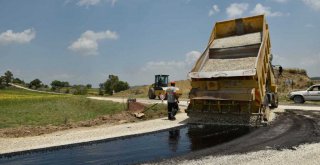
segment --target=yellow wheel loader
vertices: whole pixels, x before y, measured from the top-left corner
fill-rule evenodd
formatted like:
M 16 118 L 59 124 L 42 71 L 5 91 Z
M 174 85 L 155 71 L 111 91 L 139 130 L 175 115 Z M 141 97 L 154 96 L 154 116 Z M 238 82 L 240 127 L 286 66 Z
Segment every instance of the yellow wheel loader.
M 168 89 L 169 85 L 169 75 L 162 75 L 158 74 L 160 75 L 155 75 L 155 81 L 149 88 L 148 95 L 149 99 L 155 99 L 157 96 L 160 100 L 162 96 L 165 101 L 167 99 L 166 90 Z M 176 88 L 176 94 L 179 96 L 183 95 L 182 94 L 181 90 L 177 87 Z
M 149 88 L 148 95 L 149 99 L 155 99 L 157 96 L 160 100 L 160 96 L 163 95 L 165 98 L 166 96 L 166 91 L 168 87 L 169 81 L 169 75 L 155 75 L 155 81 Z

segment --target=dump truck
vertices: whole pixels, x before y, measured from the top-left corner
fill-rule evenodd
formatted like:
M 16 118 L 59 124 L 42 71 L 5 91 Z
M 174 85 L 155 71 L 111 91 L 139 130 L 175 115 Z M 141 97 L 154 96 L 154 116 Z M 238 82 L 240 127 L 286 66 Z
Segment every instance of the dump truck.
M 272 63 L 271 45 L 269 32 L 269 28 L 264 15 L 255 16 L 224 21 L 220 22 L 216 22 L 211 34 L 207 47 L 203 53 L 196 62 L 188 76 L 191 81 L 192 88 L 189 94 L 190 102 L 186 110 L 191 122 L 216 124 L 231 125 L 259 125 L 266 123 L 270 120 L 270 109 L 278 106 L 277 86 L 275 82 L 275 78 Z

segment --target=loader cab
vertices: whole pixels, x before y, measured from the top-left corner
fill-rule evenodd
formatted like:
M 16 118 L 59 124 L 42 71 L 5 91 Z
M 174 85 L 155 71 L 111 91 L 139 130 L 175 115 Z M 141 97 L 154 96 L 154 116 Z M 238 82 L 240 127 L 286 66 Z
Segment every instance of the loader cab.
M 162 89 L 162 87 L 168 87 L 168 83 L 169 79 L 168 80 L 169 75 L 155 75 L 155 86 L 154 84 L 155 89 L 160 88 Z

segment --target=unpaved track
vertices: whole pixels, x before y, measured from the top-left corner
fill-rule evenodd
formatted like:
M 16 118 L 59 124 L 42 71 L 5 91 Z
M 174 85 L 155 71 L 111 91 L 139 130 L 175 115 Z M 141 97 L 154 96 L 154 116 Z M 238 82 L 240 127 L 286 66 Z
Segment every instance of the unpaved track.
M 55 94 L 62 95 L 70 95 L 68 94 L 63 93 L 51 92 L 45 91 L 35 90 L 28 88 L 18 85 L 11 83 L 8 84 L 10 85 L 17 88 L 23 89 L 29 91 L 41 93 Z
M 101 100 L 112 101 L 121 103 L 125 103 L 127 102 L 127 98 L 115 97 L 102 97 L 90 96 L 92 97 L 88 97 L 86 98 L 97 100 Z M 152 100 L 150 99 L 137 98 L 136 101 L 145 104 L 149 104 L 162 103 L 167 104 L 167 101 L 165 100 L 162 102 L 161 100 L 155 99 Z M 179 106 L 183 106 L 184 107 L 188 106 L 188 101 L 184 100 L 182 100 L 179 102 Z
M 127 101 L 127 99 L 126 98 L 114 97 L 95 97 L 91 96 L 93 97 L 88 97 L 86 98 L 97 100 L 113 101 L 115 102 L 126 103 Z M 149 104 L 162 103 L 167 104 L 167 101 L 165 100 L 162 102 L 161 100 L 157 99 L 150 100 L 152 99 L 137 98 L 136 101 L 144 104 Z M 182 107 L 187 107 L 188 103 L 188 101 L 184 100 L 180 100 L 179 102 L 179 106 Z
M 298 107 L 292 107 L 293 109 L 286 109 L 285 112 L 279 114 L 277 119 L 267 127 L 263 127 L 256 130 L 249 134 L 228 143 L 222 145 L 191 153 L 179 157 L 164 161 L 160 163 L 171 164 L 230 164 L 230 161 L 234 159 L 238 159 L 238 162 L 232 161 L 236 164 L 248 164 L 247 160 L 254 162 L 260 162 L 264 164 L 270 164 L 269 159 L 272 157 L 265 156 L 261 159 L 262 154 L 257 151 L 273 154 L 274 159 L 278 159 L 272 163 L 281 164 L 286 164 L 296 158 L 298 163 L 299 162 L 304 159 L 306 164 L 311 164 L 316 160 L 320 160 L 320 148 L 317 149 L 314 145 L 319 146 L 320 138 L 320 111 L 308 110 L 296 110 Z M 309 148 L 313 149 L 312 152 L 308 152 L 309 156 L 304 154 L 306 152 L 302 149 Z M 279 152 L 279 155 L 286 155 L 280 160 L 274 152 Z M 310 160 L 310 155 L 319 155 L 315 157 Z M 307 109 L 307 107 L 302 107 L 302 109 Z M 304 144 L 312 144 L 310 145 L 304 146 Z M 301 148 L 297 147 L 302 144 Z M 320 109 L 319 107 L 313 107 L 315 108 Z M 256 155 L 257 157 L 251 156 Z

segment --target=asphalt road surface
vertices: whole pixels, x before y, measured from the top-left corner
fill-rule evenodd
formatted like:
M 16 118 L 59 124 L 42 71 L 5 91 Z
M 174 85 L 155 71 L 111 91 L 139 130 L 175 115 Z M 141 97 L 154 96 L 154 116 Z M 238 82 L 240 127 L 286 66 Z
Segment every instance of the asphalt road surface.
M 267 127 L 262 127 L 246 135 L 227 143 L 212 147 L 202 150 L 189 153 L 185 155 L 161 161 L 160 164 L 164 163 L 169 164 L 176 164 L 181 163 L 186 164 L 191 162 L 191 164 L 208 164 L 208 161 L 204 163 L 203 159 L 208 160 L 212 159 L 212 164 L 228 164 L 230 159 L 225 158 L 219 162 L 215 161 L 219 156 L 226 155 L 234 155 L 234 160 L 240 155 L 244 155 L 247 153 L 265 150 L 281 151 L 286 150 L 292 151 L 299 150 L 299 145 L 310 144 L 318 145 L 320 141 L 320 111 L 308 110 L 286 109 L 284 112 L 278 113 L 278 117 Z M 303 152 L 291 158 L 289 157 L 283 157 L 281 161 L 276 163 L 284 164 L 288 163 L 288 159 L 295 159 L 300 161 L 304 159 Z M 303 163 L 307 164 L 313 164 L 307 162 L 314 161 L 312 162 L 319 160 L 320 148 L 312 152 L 316 152 L 309 155 L 319 155 L 314 157 L 306 159 Z M 271 158 L 265 157 L 267 158 L 261 161 L 265 164 L 269 164 L 267 160 Z M 247 162 L 236 162 L 236 164 L 250 164 Z M 242 161 L 249 159 L 247 158 L 243 158 Z M 257 157 L 252 159 L 261 159 Z M 152 162 L 157 164 L 158 162 Z

